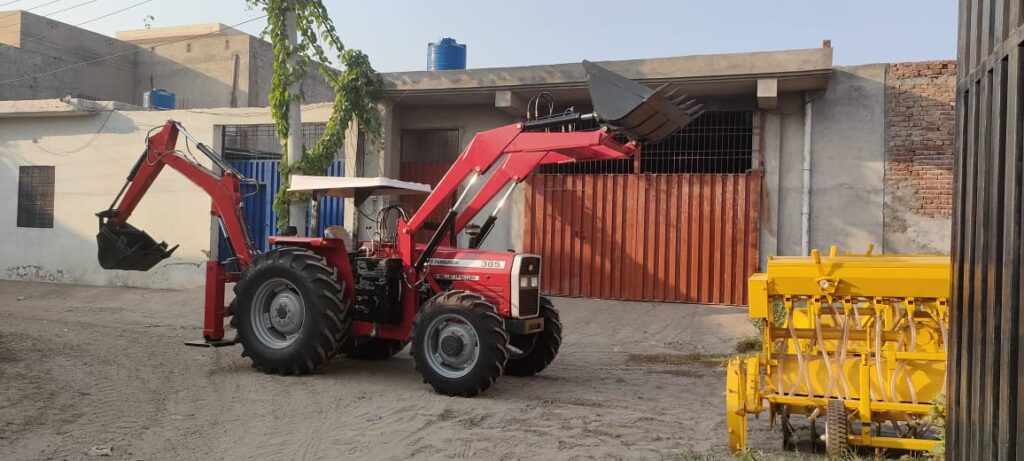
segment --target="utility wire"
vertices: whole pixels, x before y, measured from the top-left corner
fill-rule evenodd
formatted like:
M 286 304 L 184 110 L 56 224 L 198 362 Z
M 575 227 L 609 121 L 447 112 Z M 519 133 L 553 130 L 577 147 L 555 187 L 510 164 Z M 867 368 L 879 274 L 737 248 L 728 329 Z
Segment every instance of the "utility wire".
M 46 14 L 45 17 L 48 17 L 74 9 L 84 5 L 96 2 L 97 0 L 87 0 L 87 1 L 68 7 L 63 9 Z
M 23 10 L 17 10 L 0 17 L 0 19 L 16 15 L 23 11 L 26 12 L 35 10 L 39 8 L 53 4 L 64 0 L 53 0 L 46 3 L 41 4 L 34 7 Z M 5 26 L 4 28 L 13 26 L 13 24 Z
M 0 7 L 2 7 L 15 3 L 19 2 L 21 0 L 13 0 L 8 2 L 0 4 Z
M 154 0 L 145 0 L 115 11 L 111 12 L 98 17 L 75 24 L 73 26 L 77 27 L 109 17 L 153 1 Z M 37 40 L 45 37 L 51 35 L 56 32 L 56 31 L 27 38 L 21 42 L 25 43 Z M 94 2 L 98 0 L 90 0 Z
M 50 71 L 37 74 L 0 81 L 0 85 L 40 77 L 51 75 L 71 69 L 94 63 L 116 58 L 122 56 L 136 53 L 147 50 L 147 48 L 141 48 L 129 51 L 99 58 L 67 66 Z M 150 49 L 166 46 L 220 33 L 221 31 L 217 30 L 172 41 L 158 44 L 148 47 Z M 267 15 L 263 15 L 228 26 L 228 27 L 233 28 L 262 19 L 266 18 Z

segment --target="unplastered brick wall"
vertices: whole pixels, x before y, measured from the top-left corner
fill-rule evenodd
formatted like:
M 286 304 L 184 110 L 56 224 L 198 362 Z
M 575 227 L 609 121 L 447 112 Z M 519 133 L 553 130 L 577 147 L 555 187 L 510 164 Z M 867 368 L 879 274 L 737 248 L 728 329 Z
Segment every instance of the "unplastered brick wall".
M 886 186 L 895 197 L 913 198 L 912 203 L 903 204 L 916 214 L 928 217 L 950 217 L 952 213 L 952 179 L 954 124 L 954 104 L 956 69 L 956 61 L 927 61 L 890 64 L 887 71 L 886 94 L 887 144 Z

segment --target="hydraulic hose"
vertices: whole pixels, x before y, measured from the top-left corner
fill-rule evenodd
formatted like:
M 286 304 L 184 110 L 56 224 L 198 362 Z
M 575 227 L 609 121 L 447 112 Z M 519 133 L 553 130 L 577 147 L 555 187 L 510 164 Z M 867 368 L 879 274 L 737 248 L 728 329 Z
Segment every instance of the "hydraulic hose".
M 889 397 L 887 394 L 885 387 L 885 381 L 882 369 L 882 337 L 881 314 L 876 306 L 874 319 L 875 327 L 875 336 L 874 340 L 875 346 L 875 367 L 880 393 L 880 401 L 889 401 Z
M 813 321 L 817 339 L 823 360 L 826 368 L 826 372 L 829 377 L 829 383 L 823 395 L 827 398 L 832 395 L 833 386 L 835 382 L 835 377 L 832 366 L 831 359 L 826 349 L 821 327 L 821 312 L 819 311 L 812 320 Z
M 794 396 L 802 378 L 805 382 L 806 388 L 808 396 L 813 396 L 813 390 L 811 383 L 802 349 L 793 324 L 793 307 L 788 305 L 787 318 L 787 322 L 790 334 L 793 340 L 798 361 L 798 374 L 797 378 L 794 382 L 792 388 L 788 394 Z
M 843 391 L 845 399 L 850 399 L 850 384 L 844 370 L 844 366 L 846 359 L 848 335 L 849 337 L 850 324 L 853 320 L 849 313 L 847 313 L 845 321 L 843 323 L 843 327 L 841 338 L 836 356 L 836 362 L 838 370 L 837 376 Z

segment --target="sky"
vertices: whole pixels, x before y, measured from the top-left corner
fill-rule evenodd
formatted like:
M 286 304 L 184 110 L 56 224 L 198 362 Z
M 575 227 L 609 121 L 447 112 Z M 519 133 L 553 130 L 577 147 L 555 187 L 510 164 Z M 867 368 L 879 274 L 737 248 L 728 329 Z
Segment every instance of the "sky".
M 957 0 L 592 0 L 586 1 L 548 0 L 487 1 L 447 0 L 430 2 L 410 0 L 372 1 L 324 0 L 345 45 L 368 53 L 375 68 L 383 72 L 425 70 L 428 43 L 447 36 L 467 44 L 469 68 L 499 67 L 601 60 L 611 60 L 820 47 L 823 39 L 831 39 L 835 65 L 846 65 L 956 58 Z M 148 15 L 153 27 L 213 22 L 231 25 L 262 15 L 241 0 L 153 0 L 128 10 L 81 26 L 111 36 L 115 31 L 143 28 Z M 74 25 L 129 6 L 144 0 L 0 0 L 0 10 L 37 8 L 31 12 L 46 15 L 79 4 L 83 5 L 50 17 Z M 260 19 L 238 28 L 257 35 L 266 22 Z

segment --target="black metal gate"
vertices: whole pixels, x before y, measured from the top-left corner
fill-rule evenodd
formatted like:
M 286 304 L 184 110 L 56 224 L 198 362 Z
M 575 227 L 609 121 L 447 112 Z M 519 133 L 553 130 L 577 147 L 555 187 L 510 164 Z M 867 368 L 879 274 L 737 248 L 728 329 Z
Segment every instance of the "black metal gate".
M 958 52 L 957 118 L 953 237 L 953 297 L 951 318 L 948 395 L 947 460 L 1011 460 L 1024 458 L 1024 395 L 1020 381 L 1022 368 L 1020 351 L 1024 332 L 1021 316 L 1021 207 L 1022 159 L 1024 72 L 1022 6 L 1019 0 L 960 0 Z

